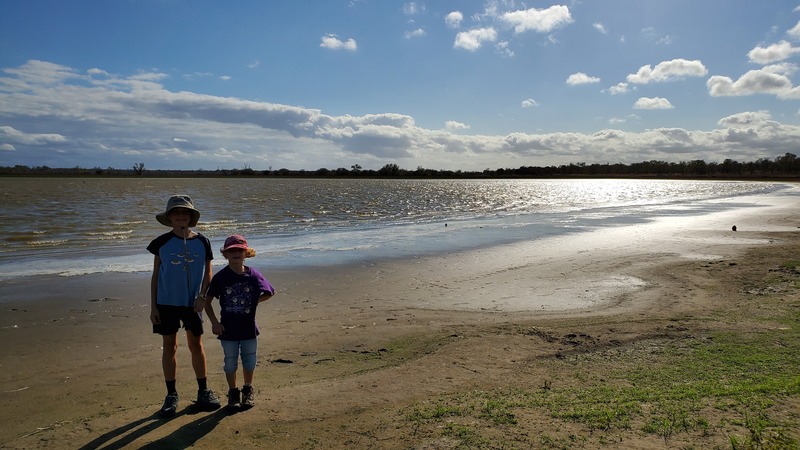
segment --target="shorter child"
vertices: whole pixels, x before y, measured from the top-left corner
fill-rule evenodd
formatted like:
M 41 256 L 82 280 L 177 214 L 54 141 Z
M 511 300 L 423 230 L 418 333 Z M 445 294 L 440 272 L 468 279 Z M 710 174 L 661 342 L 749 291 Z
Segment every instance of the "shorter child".
M 259 303 L 268 299 L 276 293 L 273 287 L 256 269 L 244 265 L 245 258 L 255 256 L 255 251 L 248 247 L 246 240 L 240 235 L 232 235 L 227 238 L 221 250 L 222 254 L 228 261 L 228 265 L 213 276 L 207 294 L 208 301 L 204 307 L 212 326 L 212 331 L 220 340 L 224 354 L 224 370 L 229 387 L 228 400 L 228 407 L 240 406 L 248 409 L 254 405 L 254 396 L 252 384 L 256 364 L 258 327 L 255 320 L 256 310 Z M 237 387 L 236 375 L 239 356 L 242 360 L 244 384 L 241 391 Z M 220 320 L 216 317 L 212 305 L 213 298 L 218 298 L 220 303 Z

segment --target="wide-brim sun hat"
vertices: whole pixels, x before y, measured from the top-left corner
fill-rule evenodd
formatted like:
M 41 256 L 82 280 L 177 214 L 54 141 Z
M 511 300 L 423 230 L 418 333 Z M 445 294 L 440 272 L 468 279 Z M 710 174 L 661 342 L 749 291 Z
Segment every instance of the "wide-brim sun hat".
M 188 227 L 195 227 L 200 217 L 200 212 L 194 207 L 191 198 L 187 195 L 174 195 L 169 198 L 165 211 L 156 215 L 157 221 L 163 225 L 173 227 L 169 217 L 169 214 L 172 209 L 179 208 L 183 208 L 189 210 L 191 214 L 191 218 Z

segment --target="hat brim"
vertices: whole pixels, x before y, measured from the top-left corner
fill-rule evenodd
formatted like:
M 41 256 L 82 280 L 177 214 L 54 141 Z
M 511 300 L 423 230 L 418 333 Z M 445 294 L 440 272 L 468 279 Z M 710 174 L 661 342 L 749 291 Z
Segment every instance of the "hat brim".
M 240 249 L 245 250 L 245 258 L 251 258 L 256 256 L 256 251 L 252 248 L 241 244 L 238 244 L 227 247 L 220 248 L 220 252 L 224 254 L 227 251 L 234 249 Z
M 188 227 L 193 227 L 197 225 L 200 216 L 200 212 L 194 209 L 183 206 L 177 206 L 165 212 L 157 214 L 156 217 L 157 221 L 163 225 L 170 227 L 173 226 L 169 217 L 169 213 L 172 209 L 179 208 L 189 209 L 191 212 L 191 218 L 189 222 Z
M 234 249 L 241 249 L 246 251 L 250 248 L 245 244 L 236 244 L 226 247 L 222 247 L 219 251 L 224 252 Z

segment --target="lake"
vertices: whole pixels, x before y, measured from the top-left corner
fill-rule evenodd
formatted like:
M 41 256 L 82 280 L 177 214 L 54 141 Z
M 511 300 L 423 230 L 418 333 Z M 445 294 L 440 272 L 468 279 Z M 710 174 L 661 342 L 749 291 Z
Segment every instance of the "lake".
M 212 239 L 216 267 L 225 263 L 218 251 L 228 234 L 242 233 L 259 254 L 251 261 L 254 266 L 286 267 L 325 266 L 391 257 L 405 257 L 463 250 L 651 220 L 658 217 L 695 215 L 756 204 L 750 196 L 771 193 L 799 196 L 797 186 L 786 183 L 666 180 L 449 180 L 371 179 L 199 178 L 183 179 L 129 178 L 0 178 L 0 280 L 42 274 L 69 276 L 91 273 L 151 271 L 153 257 L 144 249 L 154 237 L 169 230 L 153 217 L 164 210 L 168 197 L 176 193 L 189 194 L 202 215 L 196 230 Z

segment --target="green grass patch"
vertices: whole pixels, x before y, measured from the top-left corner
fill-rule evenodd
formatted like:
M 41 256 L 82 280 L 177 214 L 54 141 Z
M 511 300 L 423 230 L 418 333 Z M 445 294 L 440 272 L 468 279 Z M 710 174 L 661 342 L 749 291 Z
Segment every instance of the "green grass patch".
M 797 431 L 800 421 L 796 412 L 781 414 L 775 407 L 800 396 L 800 316 L 795 302 L 773 301 L 770 295 L 754 295 L 747 299 L 750 311 L 722 311 L 734 318 L 741 314 L 752 322 L 763 326 L 737 332 L 725 331 L 680 338 L 663 338 L 638 342 L 621 351 L 574 356 L 568 361 L 550 361 L 546 363 L 574 368 L 571 378 L 545 381 L 545 388 L 511 388 L 455 394 L 414 406 L 406 418 L 418 429 L 433 424 L 446 424 L 441 433 L 468 446 L 482 436 L 493 435 L 498 427 L 525 436 L 524 423 L 518 418 L 547 416 L 571 431 L 577 426 L 587 433 L 603 432 L 597 441 L 608 441 L 610 437 L 634 433 L 659 437 L 667 441 L 682 434 L 687 440 L 713 435 L 726 436 L 730 450 L 773 449 L 800 449 Z M 567 448 L 575 433 L 554 431 L 540 437 L 539 443 L 548 448 Z M 796 273 L 781 271 L 783 286 L 798 284 Z M 800 260 L 792 260 L 782 267 L 794 272 L 800 265 Z M 491 448 L 505 448 L 502 439 Z M 454 418 L 471 426 L 455 425 Z

